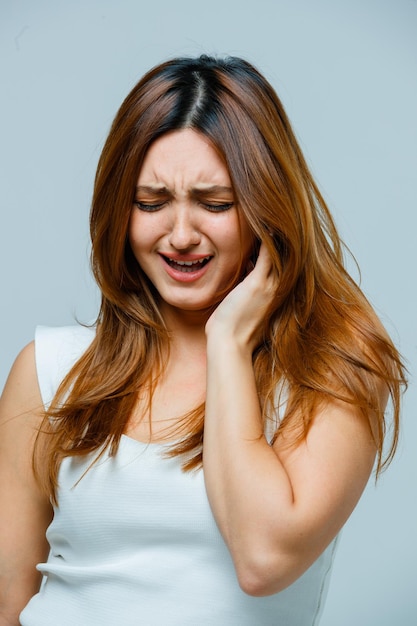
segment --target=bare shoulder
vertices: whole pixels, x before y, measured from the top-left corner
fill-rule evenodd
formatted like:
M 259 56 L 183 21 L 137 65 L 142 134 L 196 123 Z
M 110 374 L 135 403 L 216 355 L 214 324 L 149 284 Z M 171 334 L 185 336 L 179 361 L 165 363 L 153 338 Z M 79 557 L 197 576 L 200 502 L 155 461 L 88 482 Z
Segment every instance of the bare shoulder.
M 0 439 L 0 445 L 7 445 L 5 439 L 10 436 L 18 443 L 16 438 L 22 435 L 30 438 L 30 433 L 35 434 L 42 418 L 43 409 L 36 371 L 35 356 L 35 344 L 31 341 L 20 353 L 14 362 L 0 399 L 0 426 L 2 435 Z
M 1 403 L 10 402 L 13 398 L 17 403 L 29 401 L 37 403 L 39 408 L 42 404 L 37 378 L 35 358 L 35 345 L 33 341 L 24 347 L 15 360 L 5 385 L 1 398 Z

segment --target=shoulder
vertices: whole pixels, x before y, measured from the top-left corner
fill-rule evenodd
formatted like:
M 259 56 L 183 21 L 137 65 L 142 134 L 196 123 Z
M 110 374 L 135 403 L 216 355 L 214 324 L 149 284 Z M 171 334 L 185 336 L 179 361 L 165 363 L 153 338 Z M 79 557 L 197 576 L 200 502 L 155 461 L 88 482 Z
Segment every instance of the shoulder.
M 54 395 L 60 383 L 72 367 L 87 349 L 95 337 L 95 328 L 78 325 L 70 326 L 56 327 L 38 326 L 35 333 L 34 352 L 39 387 L 44 405 L 48 406 Z
M 16 358 L 10 372 L 1 397 L 3 404 L 11 398 L 16 407 L 17 411 L 25 412 L 30 408 L 42 409 L 48 405 L 61 381 L 75 363 L 88 348 L 95 336 L 95 328 L 78 325 L 73 326 L 55 327 L 37 326 L 35 333 L 35 339 L 23 348 Z
M 16 358 L 14 362 L 5 385 L 1 398 L 2 404 L 9 402 L 9 398 L 14 396 L 16 404 L 21 405 L 21 409 L 28 408 L 23 406 L 28 402 L 38 409 L 41 405 L 36 373 L 35 354 L 35 345 L 33 341 L 23 348 Z
M 43 326 L 41 325 L 36 327 L 35 334 L 35 346 L 38 347 L 40 345 L 53 350 L 58 346 L 62 349 L 71 350 L 88 347 L 95 335 L 95 326 L 89 326 L 76 325 L 55 327 L 49 326 Z
M 43 409 L 36 372 L 34 342 L 30 342 L 18 355 L 11 369 L 0 399 L 0 426 L 1 430 L 0 445 L 0 455 L 3 460 L 10 458 L 17 463 L 15 456 L 17 450 L 29 447 L 33 444 L 33 440 L 43 416 Z

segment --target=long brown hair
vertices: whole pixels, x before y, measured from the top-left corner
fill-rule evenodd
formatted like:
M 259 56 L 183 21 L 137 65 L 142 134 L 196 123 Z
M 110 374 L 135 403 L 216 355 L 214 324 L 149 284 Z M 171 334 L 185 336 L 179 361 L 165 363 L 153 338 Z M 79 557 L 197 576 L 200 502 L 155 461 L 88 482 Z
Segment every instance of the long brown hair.
M 265 421 L 277 403 L 277 390 L 285 386 L 286 406 L 276 426 L 280 430 L 296 422 L 306 432 L 318 402 L 334 396 L 358 407 L 367 418 L 377 415 L 377 429 L 374 435 L 378 451 L 377 473 L 392 460 L 398 441 L 400 390 L 405 381 L 401 358 L 364 295 L 343 267 L 343 248 L 327 206 L 313 179 L 280 100 L 267 80 L 249 63 L 233 56 L 221 59 L 203 56 L 170 60 L 150 70 L 131 91 L 117 113 L 98 163 L 91 213 L 92 269 L 103 296 L 94 341 L 63 381 L 45 417 L 43 429 L 51 430 L 45 444 L 48 462 L 34 465 L 42 483 L 54 499 L 59 465 L 64 456 L 83 455 L 110 446 L 110 454 L 115 454 L 140 389 L 151 389 L 163 368 L 162 356 L 169 347 L 169 338 L 157 305 L 157 295 L 132 254 L 127 235 L 137 177 L 146 152 L 152 142 L 165 133 L 191 127 L 208 138 L 228 167 L 241 216 L 248 221 L 256 239 L 267 244 L 280 283 L 266 324 L 263 340 L 254 353 L 254 370 Z M 184 469 L 201 466 L 204 419 L 204 404 L 185 416 L 181 426 L 184 437 L 169 450 L 171 455 L 185 454 Z M 386 387 L 391 397 L 393 429 L 387 452 L 383 452 L 387 424 L 381 399 L 381 385 Z

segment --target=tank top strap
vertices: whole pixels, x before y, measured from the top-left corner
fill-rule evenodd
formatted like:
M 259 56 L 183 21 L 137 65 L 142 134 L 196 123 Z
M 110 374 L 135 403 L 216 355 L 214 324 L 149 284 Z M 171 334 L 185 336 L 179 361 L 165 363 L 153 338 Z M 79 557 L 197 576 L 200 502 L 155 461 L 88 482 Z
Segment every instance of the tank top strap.
M 78 325 L 59 327 L 37 326 L 35 333 L 35 353 L 37 374 L 41 395 L 45 408 L 48 408 L 56 392 L 59 385 L 68 372 L 89 346 L 95 335 L 95 328 Z

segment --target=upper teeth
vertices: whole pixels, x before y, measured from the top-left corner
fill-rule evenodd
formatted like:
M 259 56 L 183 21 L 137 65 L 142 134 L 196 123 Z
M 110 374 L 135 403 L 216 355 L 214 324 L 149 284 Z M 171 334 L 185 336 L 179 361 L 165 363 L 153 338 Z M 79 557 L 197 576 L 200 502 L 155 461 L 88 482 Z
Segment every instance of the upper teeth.
M 209 260 L 211 258 L 208 256 L 197 260 L 191 261 L 185 261 L 175 260 L 173 259 L 174 262 L 180 265 L 189 266 L 191 266 L 198 263 L 202 264 L 205 260 Z

